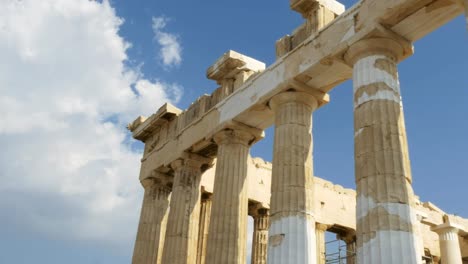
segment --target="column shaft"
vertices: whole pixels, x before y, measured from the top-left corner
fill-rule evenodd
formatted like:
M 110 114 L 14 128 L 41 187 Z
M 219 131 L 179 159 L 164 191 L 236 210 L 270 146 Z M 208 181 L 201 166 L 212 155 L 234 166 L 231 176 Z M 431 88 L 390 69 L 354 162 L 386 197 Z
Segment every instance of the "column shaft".
M 355 156 L 355 173 L 357 189 L 357 263 L 379 263 L 383 264 L 400 263 L 421 263 L 421 255 L 418 251 L 418 242 L 415 235 L 416 217 L 414 209 L 414 196 L 411 184 L 411 173 L 404 118 L 396 63 L 397 57 L 401 55 L 403 51 L 401 44 L 389 39 L 373 39 L 363 41 L 350 48 L 348 55 L 353 58 L 354 104 Z
M 155 183 L 153 179 L 147 179 L 145 185 L 145 191 L 137 235 L 132 262 L 134 264 L 150 264 L 161 263 L 167 220 L 169 203 L 170 189 Z
M 440 247 L 441 253 L 441 257 L 442 263 L 453 264 L 462 264 L 462 259 L 457 229 L 452 230 L 442 233 L 440 233 L 439 238 Z
M 327 225 L 317 223 L 316 226 L 316 233 L 315 231 L 316 237 L 316 241 L 317 259 L 317 264 L 325 264 L 326 256 L 325 233 L 328 227 Z
M 206 246 L 208 238 L 208 232 L 210 220 L 212 202 L 210 197 L 204 194 L 202 197 L 201 209 L 200 218 L 200 225 L 198 242 L 197 257 L 197 264 L 203 264 L 205 263 L 206 255 Z
M 245 263 L 246 259 L 246 248 L 248 201 L 248 194 L 247 161 L 249 153 L 249 142 L 255 138 L 252 135 L 244 131 L 232 130 L 224 130 L 215 135 L 215 140 L 218 145 L 218 150 L 214 184 L 211 217 L 208 238 L 206 264 L 236 264 Z
M 275 125 L 274 148 L 272 171 L 271 201 L 268 258 L 270 264 L 289 263 L 302 264 L 316 262 L 315 220 L 313 214 L 313 190 L 312 137 L 311 133 L 312 125 L 311 113 L 317 106 L 317 100 L 310 95 L 302 92 L 284 92 L 273 97 L 270 102 L 270 106 L 275 113 Z
M 351 234 L 346 234 L 346 235 L 340 238 L 341 239 L 346 243 L 346 264 L 353 264 L 357 263 L 355 260 L 356 256 L 355 251 L 355 247 L 356 243 L 355 239 L 355 235 Z
M 254 215 L 254 228 L 252 245 L 252 249 L 251 264 L 267 264 L 268 237 L 268 233 L 269 217 L 266 209 L 260 209 L 258 210 L 264 212 Z
M 196 263 L 200 208 L 200 200 L 201 166 L 203 163 L 195 158 L 195 155 L 191 154 L 187 157 L 176 161 L 171 164 L 175 173 L 169 214 L 166 235 L 163 258 L 163 263 L 180 264 Z
M 346 251 L 347 249 L 346 258 L 346 264 L 353 264 L 357 263 L 355 261 L 356 256 L 355 251 L 355 242 L 351 242 L 353 243 L 346 243 Z
M 441 257 L 441 264 L 462 264 L 462 257 L 461 252 L 458 235 L 459 227 L 456 225 L 448 223 L 444 223 L 444 224 L 437 226 L 431 229 L 439 234 L 439 241 Z
M 132 263 L 135 264 L 145 263 L 146 247 L 145 248 L 148 229 L 148 224 L 149 220 L 147 216 L 150 209 L 149 205 L 150 203 L 150 194 L 149 196 L 150 191 L 145 188 L 142 205 L 139 222 L 137 233 L 132 260 Z

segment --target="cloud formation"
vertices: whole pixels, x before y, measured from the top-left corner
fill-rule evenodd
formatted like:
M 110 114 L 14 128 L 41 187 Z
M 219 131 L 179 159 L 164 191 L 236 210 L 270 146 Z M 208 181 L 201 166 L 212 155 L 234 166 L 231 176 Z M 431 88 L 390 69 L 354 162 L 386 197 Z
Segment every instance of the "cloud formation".
M 93 241 L 114 244 L 129 250 L 134 239 L 141 202 L 142 190 L 137 181 L 141 152 L 133 150 L 125 125 L 141 114 L 149 115 L 165 102 L 178 100 L 181 94 L 179 85 L 147 81 L 138 70 L 126 66 L 127 50 L 131 45 L 117 33 L 123 21 L 119 18 L 107 0 L 101 2 L 82 0 L 5 0 L 0 2 L 0 104 L 0 196 L 0 217 L 7 222 L 15 223 L 19 228 L 62 239 Z M 164 23 L 158 27 L 164 63 L 169 65 L 181 63 L 180 46 L 174 36 L 163 31 Z
M 152 28 L 154 33 L 154 37 L 161 47 L 159 54 L 160 57 L 164 66 L 176 66 L 180 64 L 182 60 L 181 53 L 182 55 L 182 48 L 179 39 L 176 35 L 169 33 L 164 30 L 168 21 L 168 19 L 164 17 L 152 17 Z

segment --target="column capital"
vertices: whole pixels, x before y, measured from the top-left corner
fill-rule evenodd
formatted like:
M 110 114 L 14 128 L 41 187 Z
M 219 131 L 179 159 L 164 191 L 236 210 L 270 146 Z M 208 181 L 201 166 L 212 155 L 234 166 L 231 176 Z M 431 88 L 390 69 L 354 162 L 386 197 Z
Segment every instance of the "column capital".
M 162 172 L 158 170 L 153 170 L 150 174 L 149 178 L 153 178 L 156 184 L 164 185 L 168 185 L 168 183 L 172 182 L 172 176 L 171 176 L 164 172 Z M 170 169 L 168 168 L 166 169 L 168 170 Z M 167 168 L 163 168 L 165 169 Z
M 210 138 L 218 145 L 226 143 L 238 143 L 249 146 L 260 140 L 264 138 L 264 131 L 258 128 L 252 127 L 237 121 L 231 120 L 219 126 L 206 136 L 207 139 Z
M 440 235 L 448 232 L 457 233 L 461 230 L 465 229 L 464 228 L 463 226 L 453 223 L 448 222 L 435 226 L 431 227 L 431 231 L 435 232 Z
M 153 177 L 149 178 L 146 178 L 140 181 L 146 193 L 154 197 L 158 196 L 160 194 L 165 195 L 167 196 L 171 191 L 171 189 L 170 184 L 167 183 L 158 178 L 154 178 Z
M 172 162 L 171 163 L 171 168 L 176 171 L 186 166 L 191 167 L 196 169 L 200 169 L 204 165 L 211 165 L 213 161 L 213 159 L 202 156 L 197 154 L 186 152 L 184 152 L 180 158 Z
M 402 60 L 406 56 L 413 51 L 412 45 L 410 42 L 403 40 L 396 40 L 392 38 L 371 38 L 367 39 L 361 40 L 351 45 L 344 57 L 345 61 L 352 66 L 360 59 L 367 56 L 383 54 L 393 59 L 397 62 Z
M 212 198 L 213 194 L 211 193 L 203 192 L 201 195 L 201 200 L 203 201 L 207 201 L 212 200 Z
M 268 215 L 269 213 L 268 205 L 258 202 L 256 203 L 252 203 L 254 204 L 249 203 L 248 210 L 248 215 L 252 216 L 253 217 L 263 215 Z
M 287 103 L 294 102 L 301 103 L 307 105 L 312 108 L 312 110 L 316 109 L 318 106 L 318 100 L 312 95 L 308 93 L 295 91 L 286 91 L 288 92 L 283 92 L 275 95 L 270 99 L 269 103 L 269 107 L 274 111 L 279 107 L 277 106 Z
M 254 219 L 254 230 L 268 230 L 269 226 L 269 210 L 265 208 L 259 208 L 250 214 Z
M 254 219 L 260 217 L 269 216 L 269 209 L 265 208 L 258 208 L 250 209 L 249 207 L 249 215 L 253 217 Z
M 352 243 L 356 241 L 356 236 L 355 232 L 348 232 L 346 233 L 341 235 L 337 235 L 337 239 L 343 240 L 346 244 Z
M 324 231 L 324 232 L 328 230 L 330 227 L 331 226 L 326 224 L 320 223 L 316 223 L 316 230 L 320 231 Z
M 237 124 L 233 123 L 228 125 L 223 129 L 219 131 L 214 134 L 213 138 L 216 144 L 220 145 L 226 143 L 238 143 L 249 146 L 255 142 L 263 138 L 264 134 L 262 130 L 241 124 Z
M 254 135 L 246 131 L 238 130 L 226 129 L 216 133 L 214 136 L 214 140 L 218 145 L 221 144 L 229 142 L 230 143 L 239 143 L 245 145 L 250 145 L 251 143 L 250 142 L 254 141 L 255 137 Z
M 140 182 L 145 190 L 149 189 L 150 188 L 154 185 L 156 184 L 156 180 L 153 178 L 146 178 L 140 181 Z
M 439 225 L 435 225 L 431 227 L 431 231 L 435 232 L 440 235 L 441 235 L 448 232 L 458 233 L 460 231 L 464 232 L 465 231 L 465 227 L 459 224 L 453 223 L 448 215 L 444 215 L 443 218 L 443 223 Z

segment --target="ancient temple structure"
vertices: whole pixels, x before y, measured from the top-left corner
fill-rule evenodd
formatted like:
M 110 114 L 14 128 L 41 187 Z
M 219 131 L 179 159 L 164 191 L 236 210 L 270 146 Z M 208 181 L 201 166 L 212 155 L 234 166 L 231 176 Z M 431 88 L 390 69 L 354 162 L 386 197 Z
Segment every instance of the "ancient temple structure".
M 266 69 L 264 63 L 233 51 L 228 51 L 207 70 L 207 76 L 220 86 L 212 94 L 199 97 L 189 108 L 183 111 L 169 104 L 164 105 L 150 117 L 139 117 L 128 126 L 135 138 L 145 143 L 139 179 L 145 191 L 132 263 L 195 264 L 238 264 L 246 262 L 247 242 L 247 220 L 250 214 L 254 219 L 251 263 L 289 264 L 330 263 L 400 264 L 407 263 L 427 263 L 460 264 L 468 262 L 468 220 L 446 213 L 430 202 L 421 202 L 413 192 L 411 171 L 397 64 L 413 55 L 413 43 L 468 10 L 467 0 L 363 0 L 347 10 L 336 0 L 290 0 L 290 7 L 304 16 L 305 22 L 292 33 L 276 42 L 277 61 Z M 314 176 L 312 146 L 313 111 L 330 103 L 328 92 L 350 78 L 354 83 L 355 192 Z M 249 155 L 249 148 L 263 138 L 263 130 L 274 125 L 274 151 L 272 164 Z M 325 232 L 335 233 L 344 246 L 344 256 L 339 255 L 339 262 L 334 262 L 325 249 Z

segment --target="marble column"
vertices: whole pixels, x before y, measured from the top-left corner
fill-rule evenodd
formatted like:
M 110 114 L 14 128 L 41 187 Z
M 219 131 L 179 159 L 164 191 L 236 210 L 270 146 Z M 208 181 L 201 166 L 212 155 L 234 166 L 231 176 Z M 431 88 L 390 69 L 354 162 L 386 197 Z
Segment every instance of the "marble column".
M 325 264 L 326 260 L 326 244 L 325 233 L 328 229 L 328 225 L 319 223 L 316 223 L 316 227 L 315 231 L 316 237 L 316 244 L 317 260 L 317 264 Z
M 206 247 L 208 236 L 208 232 L 210 220 L 212 202 L 211 198 L 212 194 L 204 193 L 202 196 L 200 216 L 198 243 L 197 256 L 197 264 L 204 264 L 206 257 Z
M 313 199 L 314 195 L 312 149 L 312 111 L 317 108 L 318 102 L 313 96 L 303 92 L 288 91 L 275 95 L 269 102 L 270 108 L 274 111 L 275 119 L 274 151 L 273 155 L 271 197 L 268 258 L 270 264 L 290 263 L 301 264 L 312 263 L 316 261 L 315 219 L 313 213 Z
M 351 234 L 347 234 L 346 236 L 340 238 L 346 243 L 346 264 L 354 264 L 356 263 L 355 258 L 356 257 L 355 250 L 356 240 L 355 235 Z
M 211 160 L 192 153 L 185 153 L 183 157 L 171 163 L 174 173 L 174 180 L 167 226 L 163 257 L 163 263 L 178 264 L 196 264 L 197 248 L 199 225 L 201 190 L 201 170 L 202 166 L 211 162 Z
M 458 225 L 448 222 L 431 228 L 432 231 L 436 232 L 439 236 L 439 241 L 441 257 L 441 264 L 462 264 L 462 259 L 460 246 L 459 242 L 458 231 L 463 228 Z
M 250 145 L 255 139 L 255 135 L 249 131 L 238 129 L 228 129 L 219 132 L 213 137 L 218 146 L 217 161 L 216 165 L 211 216 L 208 238 L 206 264 L 240 264 L 246 262 L 248 202 L 248 185 L 247 164 L 249 153 Z
M 161 263 L 167 219 L 170 193 L 170 188 L 161 184 L 155 178 L 148 178 L 141 181 L 145 190 L 143 202 L 137 234 L 132 262 L 134 264 L 157 264 Z
M 268 236 L 268 230 L 269 220 L 268 209 L 261 208 L 255 211 L 258 211 L 254 214 L 252 216 L 254 220 L 254 228 L 252 245 L 252 249 L 251 264 L 267 264 Z
M 378 38 L 360 41 L 351 46 L 346 56 L 347 61 L 353 66 L 354 104 L 355 160 L 355 179 L 357 187 L 357 263 L 379 263 L 383 264 L 402 263 L 422 263 L 419 251 L 415 228 L 417 221 L 414 208 L 415 200 L 411 184 L 412 180 L 406 133 L 397 67 L 397 62 L 403 55 L 405 48 L 412 47 L 407 43 L 397 42 L 391 39 Z

